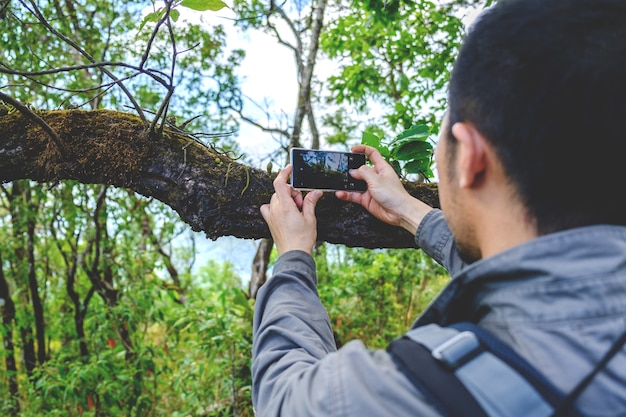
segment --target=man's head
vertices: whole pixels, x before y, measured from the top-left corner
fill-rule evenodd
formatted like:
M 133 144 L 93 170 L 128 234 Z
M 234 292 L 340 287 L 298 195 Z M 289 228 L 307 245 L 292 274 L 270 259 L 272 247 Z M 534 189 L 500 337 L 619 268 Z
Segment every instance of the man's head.
M 490 143 L 527 214 L 536 224 L 538 233 L 543 234 L 578 226 L 601 223 L 626 225 L 626 205 L 622 196 L 626 174 L 626 0 L 502 0 L 477 20 L 465 39 L 451 77 L 449 92 L 448 131 L 442 137 L 448 148 L 447 155 L 454 155 L 455 140 L 451 129 L 458 121 L 472 124 Z

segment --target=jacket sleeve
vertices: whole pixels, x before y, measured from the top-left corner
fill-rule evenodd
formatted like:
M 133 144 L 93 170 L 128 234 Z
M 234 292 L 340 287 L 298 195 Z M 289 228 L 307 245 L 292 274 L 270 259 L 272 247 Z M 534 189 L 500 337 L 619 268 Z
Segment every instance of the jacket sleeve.
M 441 210 L 433 209 L 424 217 L 416 232 L 415 240 L 418 246 L 432 258 L 444 267 L 453 276 L 468 264 L 460 258 L 454 238 Z
M 328 315 L 317 294 L 314 259 L 304 252 L 292 251 L 280 256 L 274 266 L 273 275 L 259 291 L 255 307 L 252 371 L 253 383 L 253 402 L 257 416 L 340 417 L 361 417 L 394 415 L 439 416 L 435 409 L 398 369 L 386 351 L 368 349 L 359 341 L 349 342 L 337 352 Z
M 253 329 L 253 400 L 257 412 L 263 410 L 277 398 L 284 397 L 287 386 L 286 381 L 297 377 L 323 357 L 336 349 L 329 318 L 326 311 L 321 304 L 316 287 L 316 277 L 314 261 L 310 255 L 300 251 L 290 251 L 279 257 L 274 266 L 273 275 L 260 289 L 256 299 Z

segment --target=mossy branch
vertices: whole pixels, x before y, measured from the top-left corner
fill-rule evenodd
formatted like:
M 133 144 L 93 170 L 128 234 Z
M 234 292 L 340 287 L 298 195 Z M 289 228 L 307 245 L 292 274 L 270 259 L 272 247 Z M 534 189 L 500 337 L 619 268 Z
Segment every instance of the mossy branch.
M 53 152 L 48 145 L 51 140 L 42 131 L 39 124 L 25 114 L 0 110 L 0 181 L 5 182 L 25 178 L 40 182 L 54 182 L 71 179 L 86 183 L 106 184 L 129 189 L 139 194 L 157 199 L 169 206 L 195 231 L 202 231 L 211 239 L 229 235 L 246 239 L 270 238 L 270 233 L 259 211 L 260 206 L 268 202 L 273 192 L 273 176 L 262 170 L 244 165 L 180 133 L 165 129 L 164 133 L 148 135 L 140 118 L 131 114 L 106 110 L 90 111 L 73 110 L 41 112 L 37 115 L 57 134 L 59 142 L 67 149 L 67 153 Z M 389 226 L 375 219 L 359 206 L 337 200 L 331 193 L 326 193 L 316 208 L 318 219 L 318 238 L 326 242 L 372 248 L 414 247 L 413 237 L 403 229 Z M 405 183 L 407 190 L 413 195 L 434 206 L 438 205 L 437 185 Z

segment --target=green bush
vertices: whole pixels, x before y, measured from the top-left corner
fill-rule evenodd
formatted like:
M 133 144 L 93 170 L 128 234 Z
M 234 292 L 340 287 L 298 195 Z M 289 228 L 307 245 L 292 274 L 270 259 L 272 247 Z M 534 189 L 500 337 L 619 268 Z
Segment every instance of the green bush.
M 340 246 L 325 245 L 319 247 L 316 259 L 318 265 L 319 291 L 322 301 L 328 310 L 338 343 L 342 344 L 356 338 L 363 341 L 372 348 L 383 348 L 392 340 L 407 331 L 417 316 L 448 281 L 449 274 L 420 250 L 410 249 L 402 249 L 370 250 L 347 248 Z

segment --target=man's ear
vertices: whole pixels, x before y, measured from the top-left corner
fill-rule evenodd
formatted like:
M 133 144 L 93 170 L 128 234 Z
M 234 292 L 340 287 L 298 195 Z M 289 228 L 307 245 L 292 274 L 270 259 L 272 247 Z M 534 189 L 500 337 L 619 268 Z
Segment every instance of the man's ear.
M 483 175 L 487 166 L 487 152 L 488 148 L 486 140 L 473 124 L 464 122 L 457 122 L 452 127 L 452 134 L 457 140 L 457 153 L 455 162 L 459 188 L 468 188 L 476 186 L 483 179 Z

